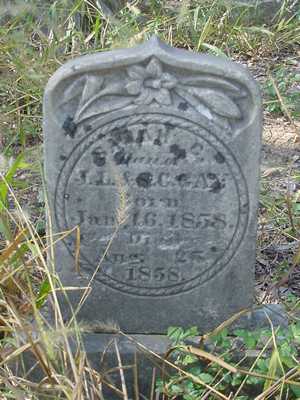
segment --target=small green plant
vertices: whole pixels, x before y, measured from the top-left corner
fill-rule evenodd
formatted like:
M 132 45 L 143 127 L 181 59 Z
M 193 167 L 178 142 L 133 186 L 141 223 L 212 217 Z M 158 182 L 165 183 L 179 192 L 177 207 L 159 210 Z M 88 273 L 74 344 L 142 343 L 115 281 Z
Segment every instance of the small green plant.
M 251 331 L 243 329 L 236 329 L 230 335 L 227 328 L 217 330 L 216 334 L 209 335 L 204 342 L 199 336 L 196 328 L 185 330 L 179 327 L 169 328 L 168 335 L 172 343 L 172 349 L 169 353 L 173 358 L 175 364 L 184 370 L 187 374 L 178 373 L 158 382 L 158 389 L 169 399 L 181 399 L 185 400 L 204 399 L 211 399 L 215 398 L 211 390 L 204 385 L 209 385 L 227 398 L 232 398 L 242 400 L 250 400 L 254 398 L 265 399 L 264 395 L 273 395 L 280 393 L 281 398 L 298 399 L 300 392 L 300 374 L 298 369 L 300 350 L 300 322 L 290 324 L 287 328 L 274 328 Z M 204 384 L 202 385 L 189 378 L 189 374 L 199 378 Z

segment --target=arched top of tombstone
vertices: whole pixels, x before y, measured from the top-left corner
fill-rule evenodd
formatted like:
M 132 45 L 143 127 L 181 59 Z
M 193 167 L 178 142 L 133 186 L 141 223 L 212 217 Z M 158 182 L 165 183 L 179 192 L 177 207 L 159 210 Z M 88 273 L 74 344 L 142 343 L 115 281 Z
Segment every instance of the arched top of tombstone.
M 138 108 L 142 106 L 152 107 L 177 108 L 182 112 L 200 118 L 205 126 L 220 129 L 227 139 L 237 135 L 248 127 L 260 111 L 260 96 L 258 86 L 250 76 L 246 68 L 225 58 L 195 53 L 186 50 L 173 48 L 160 40 L 157 36 L 153 36 L 150 40 L 136 47 L 82 56 L 66 63 L 51 78 L 46 88 L 44 101 L 46 113 L 61 127 L 71 125 L 72 129 L 84 122 L 103 117 L 120 110 Z

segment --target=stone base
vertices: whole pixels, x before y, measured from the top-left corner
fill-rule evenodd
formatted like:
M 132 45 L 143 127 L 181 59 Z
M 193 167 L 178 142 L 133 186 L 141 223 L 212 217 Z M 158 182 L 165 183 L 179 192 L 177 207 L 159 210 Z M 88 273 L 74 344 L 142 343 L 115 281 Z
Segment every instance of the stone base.
M 163 358 L 166 354 L 170 347 L 170 340 L 163 335 L 125 334 L 99 333 L 84 333 L 83 338 L 84 348 L 91 367 L 100 372 L 103 379 L 103 391 L 105 400 L 117 400 L 123 398 L 122 391 L 122 382 L 120 372 L 120 366 L 124 374 L 125 383 L 128 394 L 128 399 L 135 400 L 155 399 L 156 397 L 152 394 L 155 389 L 155 379 L 164 375 L 165 377 L 176 372 L 172 367 L 167 367 L 159 357 Z M 266 327 L 270 327 L 269 317 L 274 327 L 279 326 L 286 327 L 288 323 L 288 318 L 282 305 L 278 304 L 269 304 L 254 310 L 243 316 L 227 329 L 232 330 L 239 327 L 251 330 Z M 35 370 L 29 377 L 37 382 L 41 380 L 44 375 L 39 370 Z M 32 356 L 29 354 L 25 363 L 27 372 L 33 363 Z M 199 338 L 195 337 L 192 341 L 188 340 L 187 344 L 199 343 Z M 71 340 L 71 344 L 75 351 L 76 346 Z M 117 391 L 112 388 L 117 388 Z
M 105 380 L 122 391 L 120 372 L 118 368 L 119 363 L 117 355 L 116 346 L 120 354 L 121 363 L 124 368 L 124 376 L 129 399 L 151 399 L 156 398 L 151 394 L 155 389 L 155 378 L 175 372 L 171 367 L 166 367 L 160 359 L 155 354 L 162 357 L 167 353 L 170 345 L 170 341 L 166 336 L 160 335 L 153 335 L 131 334 L 126 335 L 118 334 L 90 333 L 84 335 L 83 339 L 86 352 L 92 366 L 103 374 Z M 288 320 L 283 306 L 279 304 L 269 304 L 248 313 L 235 322 L 229 329 L 233 329 L 240 327 L 252 330 L 262 328 L 270 328 L 270 320 L 275 328 L 277 326 L 287 327 Z M 105 383 L 103 386 L 105 397 L 110 400 L 119 399 L 120 395 L 109 389 Z M 195 338 L 195 344 L 199 342 L 199 338 Z M 108 374 L 109 369 L 114 371 Z
M 162 376 L 163 362 L 154 354 L 164 357 L 170 345 L 170 341 L 166 336 L 160 335 L 132 335 L 124 336 L 121 334 L 86 334 L 83 338 L 87 357 L 92 367 L 100 372 L 103 378 L 103 391 L 105 399 L 113 400 L 122 398 L 122 382 L 119 368 L 122 364 L 126 388 L 129 399 L 154 399 L 155 383 L 156 378 Z M 112 385 L 120 391 L 119 394 L 108 385 Z M 121 361 L 121 365 L 117 353 L 118 351 Z M 163 372 L 168 374 L 168 371 Z
M 235 329 L 239 327 L 250 330 L 253 330 L 263 328 L 270 328 L 270 320 L 274 327 L 280 326 L 287 327 L 288 323 L 288 315 L 286 314 L 285 307 L 281 304 L 266 304 L 259 307 L 253 308 L 253 311 L 249 312 L 242 316 L 235 322 L 233 323 L 231 328 Z

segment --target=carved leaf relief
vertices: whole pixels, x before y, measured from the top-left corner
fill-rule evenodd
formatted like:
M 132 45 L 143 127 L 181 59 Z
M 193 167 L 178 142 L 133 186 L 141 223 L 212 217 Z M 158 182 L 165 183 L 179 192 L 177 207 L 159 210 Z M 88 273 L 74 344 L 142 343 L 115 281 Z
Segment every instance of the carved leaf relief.
M 82 91 L 87 78 L 84 76 L 81 77 L 70 85 L 70 86 L 65 89 L 63 99 L 61 103 L 60 101 L 60 105 L 63 105 L 68 102 L 72 100 L 77 97 L 81 96 Z
M 59 106 L 76 99 L 75 112 L 72 117 L 75 124 L 96 116 L 129 106 L 148 105 L 177 106 L 179 101 L 184 101 L 185 107 L 184 111 L 189 108 L 189 112 L 196 112 L 213 121 L 230 134 L 232 124 L 243 119 L 243 113 L 239 105 L 240 99 L 246 98 L 246 92 L 238 85 L 221 76 L 213 76 L 206 73 L 201 76 L 184 76 L 179 78 L 175 73 L 165 72 L 162 64 L 156 57 L 152 57 L 147 65 L 132 65 L 125 70 L 125 76 L 117 77 L 108 77 L 104 78 L 95 74 L 88 74 L 78 79 L 65 88 L 63 99 Z
M 126 105 L 131 103 L 131 99 L 127 97 L 124 98 L 124 89 L 120 82 L 115 83 L 111 83 L 95 94 L 86 98 L 86 101 L 81 102 L 79 106 L 75 115 L 75 120 L 77 123 L 85 119 L 90 118 L 91 115 L 95 115 L 109 112 L 111 105 L 112 110 L 124 107 L 125 102 Z M 112 95 L 116 96 L 116 98 L 111 99 L 107 97 Z
M 211 89 L 203 88 L 189 88 L 188 91 L 193 95 L 194 95 L 208 107 L 212 111 L 224 117 L 229 118 L 239 119 L 242 117 L 241 112 L 237 105 L 232 101 L 228 95 L 226 95 L 219 91 Z

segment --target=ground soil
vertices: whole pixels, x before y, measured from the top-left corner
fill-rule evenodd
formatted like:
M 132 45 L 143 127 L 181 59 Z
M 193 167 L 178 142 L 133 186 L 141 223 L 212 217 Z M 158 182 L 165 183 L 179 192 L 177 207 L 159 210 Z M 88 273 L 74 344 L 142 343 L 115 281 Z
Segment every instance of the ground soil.
M 280 302 L 290 294 L 300 296 L 300 268 L 293 263 L 293 256 L 299 247 L 300 243 L 296 233 L 291 233 L 290 221 L 287 217 L 285 222 L 280 226 L 276 221 L 276 217 L 270 218 L 270 213 L 262 200 L 266 195 L 274 205 L 280 198 L 283 202 L 282 209 L 286 211 L 287 206 L 284 202 L 287 197 L 294 201 L 300 198 L 300 182 L 299 178 L 300 166 L 300 141 L 299 133 L 300 124 L 287 122 L 284 117 L 276 118 L 266 114 L 264 120 L 263 140 L 261 162 L 261 200 L 259 210 L 256 274 L 256 296 L 258 302 Z M 293 222 L 297 225 L 297 219 Z

